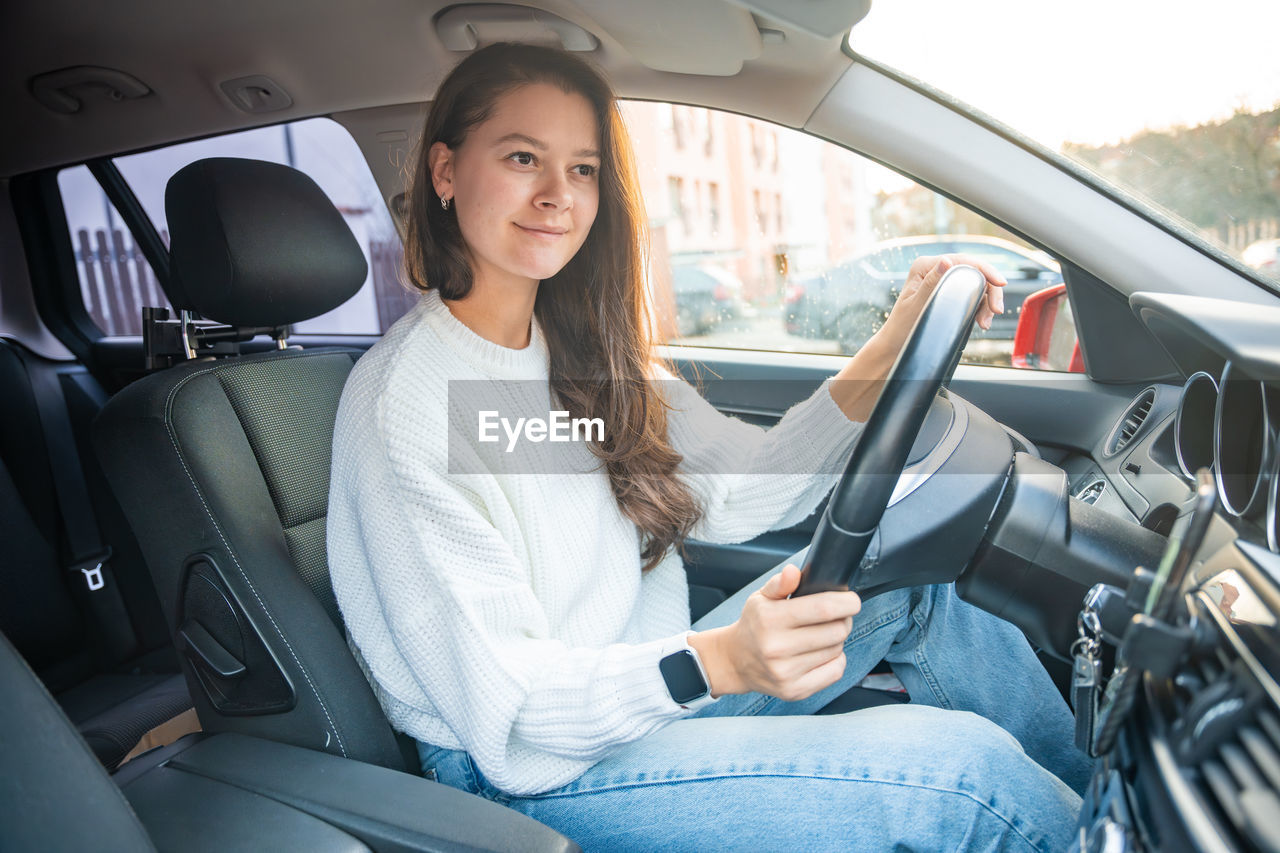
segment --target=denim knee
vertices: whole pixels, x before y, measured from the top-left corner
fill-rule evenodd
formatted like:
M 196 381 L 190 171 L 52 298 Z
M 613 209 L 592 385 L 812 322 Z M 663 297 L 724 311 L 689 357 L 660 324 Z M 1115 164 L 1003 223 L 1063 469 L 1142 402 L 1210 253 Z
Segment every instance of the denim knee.
M 1031 759 L 1014 736 L 984 717 L 967 711 L 945 711 L 924 706 L 903 706 L 895 709 L 901 724 L 899 735 L 903 743 L 914 742 L 920 747 L 922 758 L 902 776 L 940 791 L 951 791 L 970 800 L 972 809 L 989 813 L 1025 837 L 1061 838 L 1072 829 L 1080 807 L 1080 798 L 1070 787 Z
M 860 849 L 1052 851 L 1066 849 L 1074 830 L 1081 801 L 1071 790 L 1025 755 L 1016 740 L 992 723 L 973 714 L 916 706 L 896 706 L 825 717 L 736 717 L 679 721 L 603 760 L 576 781 L 553 792 L 509 801 L 512 807 L 572 837 L 588 850 L 764 849 L 846 850 Z

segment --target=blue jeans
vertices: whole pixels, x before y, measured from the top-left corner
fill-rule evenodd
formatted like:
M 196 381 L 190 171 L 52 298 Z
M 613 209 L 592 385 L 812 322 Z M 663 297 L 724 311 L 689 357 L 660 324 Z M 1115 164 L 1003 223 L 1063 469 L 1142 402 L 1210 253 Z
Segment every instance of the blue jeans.
M 512 797 L 490 785 L 465 752 L 419 744 L 424 770 L 433 769 L 441 782 L 497 801 L 553 827 L 589 851 L 817 850 L 1065 850 L 1072 838 L 1091 764 L 1072 744 L 1073 720 L 1065 703 L 1019 629 L 960 600 L 951 585 L 894 591 L 865 602 L 845 646 L 848 664 L 842 681 L 803 701 L 787 702 L 759 694 L 728 696 L 609 755 L 569 785 L 534 796 Z M 881 660 L 887 660 L 910 694 L 912 704 L 875 707 L 846 714 L 813 716 L 814 712 L 856 683 Z M 765 581 L 764 576 L 699 620 L 694 629 L 717 627 L 737 619 L 747 595 Z

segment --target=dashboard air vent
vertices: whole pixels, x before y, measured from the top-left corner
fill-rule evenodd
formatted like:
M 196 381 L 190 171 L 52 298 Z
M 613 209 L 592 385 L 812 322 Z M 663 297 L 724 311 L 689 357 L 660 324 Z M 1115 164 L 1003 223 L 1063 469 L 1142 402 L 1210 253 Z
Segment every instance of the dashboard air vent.
M 1115 455 L 1125 448 L 1140 431 L 1154 405 L 1156 398 L 1156 392 L 1154 388 L 1148 388 L 1139 395 L 1125 412 L 1113 430 L 1105 451 L 1108 456 Z
M 1280 812 L 1280 724 L 1273 710 L 1262 708 L 1237 683 L 1236 690 L 1225 692 L 1197 718 L 1193 718 L 1183 733 L 1182 754 L 1199 773 L 1205 798 L 1238 834 L 1252 841 L 1262 849 L 1274 850 L 1280 839 L 1274 817 Z
M 1164 707 L 1173 753 L 1186 781 L 1190 782 L 1198 808 L 1218 826 L 1219 840 L 1232 849 L 1280 850 L 1280 825 L 1275 818 L 1280 812 L 1280 709 L 1270 694 L 1271 677 L 1243 646 L 1238 636 L 1226 637 L 1223 630 L 1234 633 L 1235 626 L 1213 615 L 1209 609 L 1219 607 L 1202 591 L 1196 608 L 1202 624 L 1216 623 L 1217 647 L 1203 651 L 1174 677 L 1175 688 Z

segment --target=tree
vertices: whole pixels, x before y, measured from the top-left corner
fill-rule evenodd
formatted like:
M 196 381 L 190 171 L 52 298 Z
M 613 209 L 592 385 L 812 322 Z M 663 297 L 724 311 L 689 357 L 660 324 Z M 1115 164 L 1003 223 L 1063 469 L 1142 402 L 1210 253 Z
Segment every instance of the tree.
M 1280 106 L 1272 110 L 1255 114 L 1240 110 L 1224 121 L 1158 131 L 1146 130 L 1116 145 L 1094 147 L 1066 143 L 1063 153 L 1088 165 L 1114 183 L 1136 193 L 1200 227 L 1221 229 L 1246 220 L 1280 220 Z

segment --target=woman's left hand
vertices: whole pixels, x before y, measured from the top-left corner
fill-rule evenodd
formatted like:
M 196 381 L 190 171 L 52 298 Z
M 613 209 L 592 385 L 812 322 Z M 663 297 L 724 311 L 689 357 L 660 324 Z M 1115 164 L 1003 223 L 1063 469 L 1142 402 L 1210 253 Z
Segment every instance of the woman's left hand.
M 1006 281 L 990 264 L 963 254 L 919 257 L 911 266 L 904 286 L 883 326 L 834 378 L 830 386 L 831 396 L 851 421 L 866 422 L 879 394 L 880 387 L 906 341 L 930 296 L 946 272 L 956 265 L 970 265 L 981 271 L 987 280 L 986 293 L 975 321 L 982 329 L 989 329 L 994 315 L 1003 312 L 1003 289 Z
M 1004 306 L 1002 289 L 1006 284 L 1005 279 L 988 263 L 963 254 L 919 257 L 910 267 L 906 281 L 882 329 L 876 334 L 895 355 L 900 350 L 933 291 L 947 271 L 958 265 L 970 265 L 982 272 L 987 282 L 986 293 L 976 319 L 977 325 L 984 330 L 989 329 L 994 316 L 1003 312 Z

